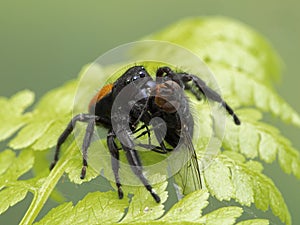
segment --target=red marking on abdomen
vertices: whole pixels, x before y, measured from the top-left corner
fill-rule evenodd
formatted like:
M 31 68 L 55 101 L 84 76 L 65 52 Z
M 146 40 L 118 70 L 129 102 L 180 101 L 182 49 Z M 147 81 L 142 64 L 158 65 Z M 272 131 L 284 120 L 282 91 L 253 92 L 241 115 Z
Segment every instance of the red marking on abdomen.
M 96 105 L 97 102 L 101 101 L 101 99 L 107 95 L 112 91 L 113 85 L 114 84 L 108 84 L 104 86 L 101 90 L 96 93 L 96 94 L 91 100 L 88 107 L 89 109 L 89 110 Z

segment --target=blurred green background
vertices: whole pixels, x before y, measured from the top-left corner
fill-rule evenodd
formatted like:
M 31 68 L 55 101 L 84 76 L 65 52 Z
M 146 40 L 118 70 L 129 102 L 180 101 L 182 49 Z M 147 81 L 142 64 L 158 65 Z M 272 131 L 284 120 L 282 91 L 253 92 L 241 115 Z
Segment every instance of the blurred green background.
M 221 15 L 237 19 L 251 26 L 267 38 L 278 52 L 282 58 L 285 64 L 282 81 L 278 84 L 277 91 L 300 113 L 299 94 L 300 25 L 300 2 L 295 0 L 278 1 L 268 0 L 232 0 L 228 1 L 216 0 L 187 0 L 183 1 L 165 0 L 161 1 L 157 0 L 147 1 L 136 0 L 86 1 L 71 0 L 63 1 L 39 1 L 35 0 L 21 1 L 6 1 L 0 0 L 0 7 L 0 95 L 9 96 L 18 91 L 27 88 L 33 90 L 39 97 L 49 90 L 62 84 L 66 81 L 75 78 L 83 65 L 94 60 L 106 51 L 121 44 L 137 40 L 146 35 L 163 28 L 183 18 L 192 16 Z M 266 173 L 270 175 L 283 194 L 289 207 L 294 224 L 300 224 L 299 204 L 300 200 L 300 181 L 293 177 L 285 174 L 284 174 L 276 164 L 266 167 Z M 0 224 L 17 224 L 29 203 L 22 203 L 18 208 L 20 216 L 11 211 L 6 215 L 0 216 Z M 299 129 L 275 122 L 282 132 L 293 141 L 295 147 L 300 149 Z

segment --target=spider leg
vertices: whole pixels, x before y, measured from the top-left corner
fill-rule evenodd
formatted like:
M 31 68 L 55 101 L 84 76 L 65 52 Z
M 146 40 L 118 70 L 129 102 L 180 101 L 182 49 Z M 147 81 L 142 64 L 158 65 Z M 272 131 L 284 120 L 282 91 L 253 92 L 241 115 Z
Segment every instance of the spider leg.
M 88 121 L 88 125 L 87 126 L 85 135 L 82 146 L 83 162 L 83 166 L 81 172 L 81 176 L 79 177 L 83 180 L 86 174 L 86 169 L 88 165 L 87 160 L 87 155 L 88 147 L 90 146 L 92 135 L 93 137 L 94 128 L 95 124 L 95 120 L 93 119 L 92 119 Z
M 93 115 L 89 114 L 79 114 L 75 116 L 74 116 L 58 139 L 55 152 L 54 159 L 50 166 L 50 170 L 52 170 L 56 164 L 59 159 L 59 155 L 61 146 L 72 132 L 74 128 L 77 121 L 82 122 L 87 122 L 91 120 L 95 120 L 98 119 L 98 116 Z
M 159 203 L 160 201 L 160 197 L 156 194 L 146 178 L 145 177 L 142 170 L 142 165 L 138 154 L 136 150 L 134 150 L 134 144 L 130 137 L 129 132 L 123 129 L 119 132 L 118 138 L 119 137 L 120 137 L 123 150 L 125 151 L 126 157 L 130 165 L 132 170 L 137 177 L 141 180 L 145 187 L 150 193 L 156 202 Z
M 118 189 L 118 193 L 119 199 L 122 199 L 123 197 L 123 192 L 121 186 L 122 186 L 120 181 L 119 172 L 120 165 L 119 164 L 119 151 L 115 142 L 115 134 L 111 129 L 108 133 L 107 138 L 107 143 L 111 156 L 112 156 L 111 159 L 112 168 L 115 178 L 116 185 Z

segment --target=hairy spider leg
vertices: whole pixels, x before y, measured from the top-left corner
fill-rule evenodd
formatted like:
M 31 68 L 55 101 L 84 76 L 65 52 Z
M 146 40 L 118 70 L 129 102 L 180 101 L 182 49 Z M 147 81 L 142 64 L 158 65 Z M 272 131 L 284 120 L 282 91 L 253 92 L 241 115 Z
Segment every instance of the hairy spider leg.
M 88 148 L 90 145 L 94 130 L 95 122 L 95 121 L 96 120 L 92 119 L 88 121 L 88 124 L 86 128 L 86 132 L 84 138 L 82 146 L 82 152 L 83 162 L 83 166 L 81 172 L 81 176 L 79 177 L 83 180 L 86 174 L 86 169 L 88 165 L 87 160 L 88 155 L 87 157 Z
M 69 123 L 66 128 L 58 138 L 55 150 L 54 159 L 50 166 L 50 169 L 51 171 L 56 164 L 59 158 L 60 148 L 61 150 L 61 145 L 65 142 L 68 137 L 72 132 L 75 126 L 77 121 L 81 122 L 90 123 L 90 121 L 94 121 L 98 119 L 99 119 L 99 117 L 94 115 L 89 114 L 85 114 L 81 113 L 73 117 L 72 119 Z M 94 128 L 90 126 L 88 126 L 87 129 L 91 129 L 93 130 Z M 88 137 L 86 137 L 86 142 L 88 142 Z M 84 164 L 86 163 L 86 158 L 82 160 L 85 161 Z M 84 145 L 89 145 L 89 143 L 85 143 Z M 90 131 L 87 132 L 90 133 Z
M 115 139 L 115 134 L 112 129 L 110 129 L 107 136 L 107 143 L 111 156 L 111 161 L 112 169 L 114 174 L 115 180 L 116 185 L 118 189 L 118 193 L 119 199 L 122 199 L 123 197 L 123 192 L 121 186 L 122 186 L 120 181 L 119 172 L 120 165 L 119 160 L 119 149 L 118 149 L 114 139 Z
M 122 139 L 123 140 L 120 140 L 122 147 L 122 148 L 125 152 L 126 157 L 129 164 L 134 174 L 138 177 L 145 187 L 150 193 L 156 202 L 158 203 L 161 201 L 160 198 L 155 192 L 144 175 L 143 172 L 143 168 L 139 156 L 137 152 L 134 148 L 134 143 L 130 136 L 129 132 L 124 129 L 120 125 L 119 129 L 117 129 L 116 133 L 118 133 L 118 137 Z

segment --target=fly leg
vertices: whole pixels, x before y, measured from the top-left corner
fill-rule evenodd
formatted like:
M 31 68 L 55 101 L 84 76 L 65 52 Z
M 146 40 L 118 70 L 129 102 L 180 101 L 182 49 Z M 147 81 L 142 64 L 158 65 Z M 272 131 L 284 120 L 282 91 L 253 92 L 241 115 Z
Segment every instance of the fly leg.
M 207 86 L 205 82 L 197 76 L 189 74 L 184 74 L 182 79 L 187 81 L 192 80 L 192 81 L 196 86 L 199 90 L 201 92 L 208 98 L 214 101 L 221 103 L 222 107 L 224 107 L 228 113 L 229 114 L 232 116 L 234 121 L 236 125 L 240 125 L 241 123 L 239 119 L 230 106 L 223 100 L 219 94 Z
M 157 70 L 156 75 L 156 77 L 161 78 L 159 77 L 163 77 L 164 74 L 172 80 L 178 83 L 181 87 L 188 88 L 190 87 L 186 84 L 190 81 L 192 81 L 201 93 L 205 95 L 207 98 L 220 103 L 233 118 L 234 121 L 236 125 L 240 125 L 241 123 L 239 119 L 230 106 L 223 100 L 219 94 L 206 85 L 206 83 L 196 75 L 185 73 L 178 73 L 174 72 L 171 68 L 167 67 L 161 67 Z M 192 91 L 195 95 L 199 100 L 199 95 L 196 94 Z

